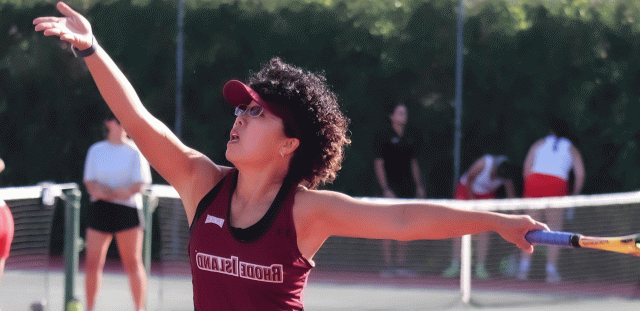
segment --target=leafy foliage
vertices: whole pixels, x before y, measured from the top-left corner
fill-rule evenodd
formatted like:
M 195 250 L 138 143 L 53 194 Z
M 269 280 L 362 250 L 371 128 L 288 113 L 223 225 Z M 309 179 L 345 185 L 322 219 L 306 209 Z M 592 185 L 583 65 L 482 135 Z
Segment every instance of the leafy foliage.
M 385 108 L 400 99 L 409 105 L 411 123 L 424 131 L 427 151 L 419 157 L 430 197 L 450 197 L 452 182 L 453 108 L 455 56 L 456 1 L 442 0 L 435 1 L 284 0 L 254 1 L 190 0 L 185 21 L 184 141 L 224 165 L 224 151 L 233 116 L 220 94 L 223 83 L 232 78 L 242 79 L 273 56 L 314 71 L 324 71 L 352 123 L 352 141 L 340 176 L 331 188 L 355 195 L 377 195 L 372 166 L 371 133 L 388 122 Z M 639 145 L 640 83 L 638 20 L 640 5 L 635 1 L 552 1 L 466 1 L 463 168 L 485 152 L 506 153 L 515 163 L 521 163 L 531 143 L 547 133 L 546 119 L 550 113 L 558 114 L 571 123 L 574 141 L 583 154 L 587 168 L 586 193 L 598 193 L 636 190 L 640 185 Z M 65 182 L 81 180 L 84 158 L 89 145 L 101 138 L 101 121 L 105 106 L 82 61 L 73 57 L 65 43 L 34 33 L 31 22 L 35 16 L 57 14 L 51 1 L 0 0 L 0 140 L 0 154 L 8 168 L 0 177 L 3 186 L 32 184 L 45 180 Z M 126 74 L 149 110 L 172 128 L 174 122 L 176 26 L 176 0 L 68 0 L 89 18 L 99 42 Z

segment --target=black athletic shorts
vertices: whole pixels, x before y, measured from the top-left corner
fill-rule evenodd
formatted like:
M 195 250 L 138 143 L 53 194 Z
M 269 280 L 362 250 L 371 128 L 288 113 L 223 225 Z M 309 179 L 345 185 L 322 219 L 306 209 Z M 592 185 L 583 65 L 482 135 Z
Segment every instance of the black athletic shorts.
M 140 209 L 104 201 L 100 200 L 90 203 L 87 214 L 88 223 L 88 227 L 95 230 L 107 233 L 115 233 L 124 230 L 136 227 L 140 227 L 144 228 L 144 218 Z

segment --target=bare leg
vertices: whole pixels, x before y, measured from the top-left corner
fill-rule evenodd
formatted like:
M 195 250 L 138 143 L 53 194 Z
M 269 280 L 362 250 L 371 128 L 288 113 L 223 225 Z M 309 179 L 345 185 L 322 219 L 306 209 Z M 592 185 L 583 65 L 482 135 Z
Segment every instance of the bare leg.
M 116 233 L 116 240 L 118 245 L 118 249 L 123 266 L 128 277 L 131 291 L 136 311 L 141 311 L 145 309 L 146 295 L 146 271 L 142 261 L 142 246 L 144 232 L 140 226 L 122 231 Z
M 96 297 L 100 287 L 104 265 L 108 248 L 112 240 L 112 235 L 87 228 L 86 236 L 85 283 L 85 291 L 87 311 L 92 311 L 95 303 Z
M 459 237 L 455 237 L 457 238 L 453 238 L 452 245 L 451 260 L 459 263 L 460 262 L 461 250 L 461 238 Z
M 397 253 L 396 262 L 397 266 L 404 268 L 406 267 L 406 256 L 407 242 L 403 241 L 397 241 L 397 248 L 396 255 Z
M 547 267 L 546 265 L 547 282 L 556 282 L 560 281 L 560 276 L 557 272 L 557 264 L 560 253 L 560 248 L 556 246 L 551 246 L 547 248 Z M 544 210 L 546 221 L 548 225 L 551 230 L 562 230 L 563 224 L 564 209 L 554 208 L 549 208 Z
M 4 270 L 6 259 L 7 258 L 0 258 L 0 281 L 1 281 Z
M 457 237 L 452 239 L 451 258 L 450 265 L 443 271 L 442 275 L 446 277 L 455 277 L 459 275 L 460 269 L 461 245 L 461 238 Z
M 481 279 L 486 279 L 490 277 L 488 270 L 486 268 L 485 263 L 489 245 L 489 236 L 487 232 L 483 232 L 476 235 L 476 248 L 477 246 L 476 255 L 476 259 L 475 274 L 476 278 Z
M 477 264 L 484 265 L 485 265 L 486 258 L 488 250 L 489 244 L 489 236 L 487 232 L 485 232 L 477 234 L 477 254 L 476 252 L 477 260 Z
M 382 240 L 382 247 L 385 264 L 386 268 L 390 268 L 393 264 L 391 252 L 391 246 L 392 240 Z

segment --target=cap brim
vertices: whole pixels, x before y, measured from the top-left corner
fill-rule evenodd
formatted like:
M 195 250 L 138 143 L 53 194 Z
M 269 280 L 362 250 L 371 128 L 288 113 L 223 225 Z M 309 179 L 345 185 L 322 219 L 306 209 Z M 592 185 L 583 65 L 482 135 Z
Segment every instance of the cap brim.
M 223 90 L 223 96 L 232 106 L 236 107 L 240 105 L 246 105 L 250 104 L 252 100 L 262 106 L 268 106 L 264 100 L 251 88 L 240 81 L 236 80 L 230 80 L 224 85 Z
M 294 137 L 300 137 L 300 132 L 297 124 L 292 114 L 286 107 L 268 102 L 261 98 L 260 95 L 248 86 L 240 81 L 236 80 L 230 80 L 223 86 L 223 96 L 232 106 L 236 107 L 240 105 L 249 105 L 253 101 L 278 117 L 288 124 L 290 124 L 296 136 Z

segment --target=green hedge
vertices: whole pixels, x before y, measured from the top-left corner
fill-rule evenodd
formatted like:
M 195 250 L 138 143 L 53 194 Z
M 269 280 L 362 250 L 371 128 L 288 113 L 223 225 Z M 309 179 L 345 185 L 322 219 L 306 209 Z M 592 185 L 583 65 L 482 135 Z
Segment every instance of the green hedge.
M 373 172 L 371 147 L 373 131 L 387 123 L 385 107 L 400 99 L 409 105 L 411 123 L 423 130 L 427 149 L 420 159 L 429 197 L 450 197 L 452 184 L 453 106 L 455 55 L 455 1 L 399 1 L 403 6 L 381 10 L 373 18 L 358 1 L 346 1 L 325 5 L 323 1 L 298 1 L 294 6 L 250 7 L 247 1 L 231 2 L 200 1 L 200 7 L 189 6 L 185 20 L 184 142 L 224 164 L 224 148 L 233 119 L 232 112 L 221 97 L 221 87 L 229 78 L 243 78 L 275 55 L 312 71 L 324 71 L 352 123 L 352 141 L 340 176 L 330 188 L 358 196 L 378 195 Z M 463 169 L 484 152 L 504 153 L 520 164 L 531 143 L 546 133 L 545 120 L 550 112 L 558 113 L 572 124 L 576 146 L 582 151 L 587 169 L 586 194 L 635 190 L 640 187 L 640 138 L 639 43 L 635 21 L 636 7 L 621 1 L 605 15 L 590 9 L 578 19 L 580 7 L 559 14 L 554 6 L 507 5 L 508 1 L 485 2 L 470 9 L 465 30 Z M 101 138 L 101 119 L 105 106 L 82 61 L 74 58 L 65 45 L 33 31 L 32 18 L 57 13 L 51 4 L 16 5 L 0 4 L 0 155 L 8 165 L 0 180 L 1 186 L 34 184 L 46 179 L 58 182 L 81 182 L 85 154 L 90 145 Z M 129 78 L 148 109 L 172 128 L 175 110 L 175 60 L 176 14 L 174 1 L 153 0 L 143 1 L 122 0 L 93 3 L 84 12 L 91 22 L 97 39 Z

